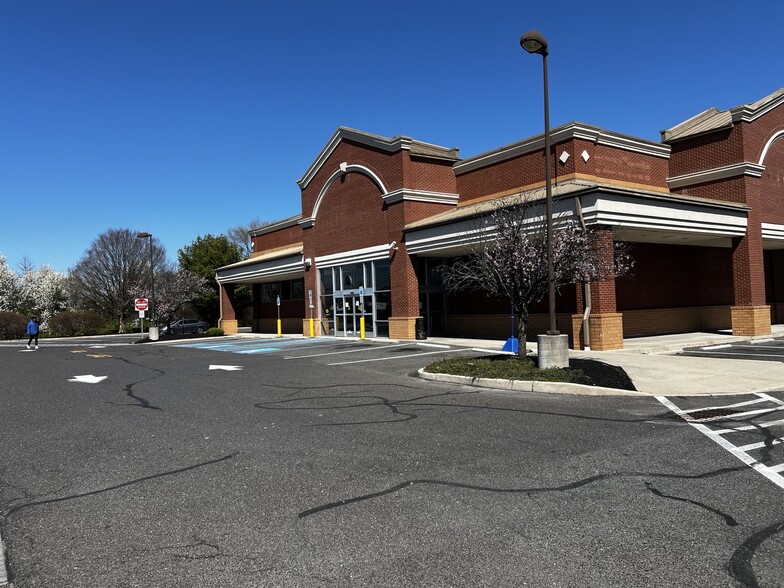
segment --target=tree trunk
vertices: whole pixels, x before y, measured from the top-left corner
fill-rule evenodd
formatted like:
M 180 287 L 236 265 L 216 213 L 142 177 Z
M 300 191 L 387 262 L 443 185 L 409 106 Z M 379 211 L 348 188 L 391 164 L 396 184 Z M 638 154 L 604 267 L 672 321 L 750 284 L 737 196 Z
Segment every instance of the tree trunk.
M 126 332 L 125 329 L 124 318 L 122 314 L 119 317 L 119 334 L 123 334 Z
M 527 356 L 527 328 L 528 314 L 526 310 L 521 310 L 517 312 L 518 316 L 518 357 L 524 360 Z

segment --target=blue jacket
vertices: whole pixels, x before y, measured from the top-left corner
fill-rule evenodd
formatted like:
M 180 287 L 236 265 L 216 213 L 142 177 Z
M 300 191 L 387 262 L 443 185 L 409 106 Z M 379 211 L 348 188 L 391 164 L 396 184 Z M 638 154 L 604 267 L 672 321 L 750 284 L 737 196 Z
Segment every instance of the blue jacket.
M 35 335 L 39 334 L 39 324 L 33 320 L 32 320 L 28 323 L 27 328 L 27 334 L 30 335 Z

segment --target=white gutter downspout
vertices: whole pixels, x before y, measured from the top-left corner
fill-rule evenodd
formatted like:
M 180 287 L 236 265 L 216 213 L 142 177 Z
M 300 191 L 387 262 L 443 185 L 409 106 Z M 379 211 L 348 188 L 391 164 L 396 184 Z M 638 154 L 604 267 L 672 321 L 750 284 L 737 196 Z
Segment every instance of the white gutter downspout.
M 591 289 L 590 282 L 583 282 L 584 294 L 585 310 L 583 316 L 583 337 L 584 341 L 583 348 L 586 351 L 590 351 L 590 342 L 589 323 L 591 308 Z M 575 196 L 575 207 L 581 226 L 584 231 L 587 231 L 587 227 L 584 218 L 580 198 Z

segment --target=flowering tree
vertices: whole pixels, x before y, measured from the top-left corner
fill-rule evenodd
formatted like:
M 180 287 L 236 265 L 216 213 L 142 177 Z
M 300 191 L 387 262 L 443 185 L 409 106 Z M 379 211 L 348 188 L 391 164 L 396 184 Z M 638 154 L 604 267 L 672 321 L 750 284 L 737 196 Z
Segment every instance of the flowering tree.
M 548 277 L 546 228 L 541 208 L 525 202 L 519 202 L 509 206 L 498 208 L 484 220 L 477 233 L 493 237 L 483 237 L 470 254 L 450 266 L 443 267 L 445 285 L 449 291 L 474 290 L 509 299 L 518 321 L 518 355 L 525 358 L 528 315 L 528 309 L 543 299 L 548 293 Z M 561 222 L 553 233 L 553 259 L 556 291 L 565 284 L 606 279 L 626 273 L 631 267 L 631 260 L 622 244 L 617 244 L 613 256 L 608 256 L 597 246 L 594 234 L 572 221 Z
M 34 315 L 39 317 L 44 326 L 52 315 L 66 308 L 65 276 L 47 265 L 42 266 L 36 270 L 26 257 L 21 266 L 23 272 L 21 276 L 8 267 L 6 258 L 0 255 L 0 310 L 15 312 L 30 316 Z
M 176 313 L 184 304 L 202 296 L 209 291 L 206 279 L 188 270 L 175 271 L 171 269 L 166 269 L 155 276 L 155 317 L 158 323 L 170 326 L 171 321 L 175 318 Z M 147 295 L 146 287 L 138 282 L 131 287 L 131 295 L 135 298 L 143 297 Z
M 17 287 L 18 277 L 16 273 L 8 267 L 6 258 L 0 253 L 0 311 L 10 311 L 15 310 L 17 297 Z
M 66 279 L 65 275 L 56 271 L 47 264 L 37 269 L 27 268 L 18 282 L 18 291 L 17 310 L 24 314 L 38 316 L 45 328 L 49 319 L 56 313 L 67 308 L 67 299 L 65 283 Z

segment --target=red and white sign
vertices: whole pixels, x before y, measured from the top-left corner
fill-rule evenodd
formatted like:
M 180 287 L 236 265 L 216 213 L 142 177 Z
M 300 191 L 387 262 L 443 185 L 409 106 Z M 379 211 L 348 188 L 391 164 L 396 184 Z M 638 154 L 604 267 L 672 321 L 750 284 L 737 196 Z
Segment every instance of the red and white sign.
M 144 298 L 137 298 L 134 303 L 135 309 L 138 311 L 143 311 L 147 310 L 148 306 L 148 299 Z

